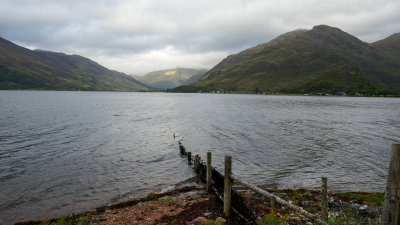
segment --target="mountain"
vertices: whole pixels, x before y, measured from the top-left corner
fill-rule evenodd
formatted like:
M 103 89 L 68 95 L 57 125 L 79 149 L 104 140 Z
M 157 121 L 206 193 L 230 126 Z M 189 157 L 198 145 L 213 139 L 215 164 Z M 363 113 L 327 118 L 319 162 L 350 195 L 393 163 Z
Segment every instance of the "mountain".
M 391 95 L 400 95 L 400 34 L 395 34 L 385 39 L 371 44 L 364 42 L 340 29 L 323 25 L 319 25 L 310 30 L 297 30 L 282 35 L 267 43 L 258 45 L 226 58 L 205 74 L 201 79 L 194 83 L 173 89 L 178 92 L 201 92 L 217 91 L 235 93 L 256 93 L 260 92 L 275 93 L 315 93 L 338 94 Z
M 177 86 L 189 84 L 194 82 L 201 78 L 208 70 L 200 69 L 178 68 L 172 69 L 156 71 L 148 73 L 143 76 L 133 76 L 138 80 L 149 86 L 150 86 L 156 89 L 167 89 L 177 87 Z
M 119 91 L 145 91 L 151 89 L 131 77 L 122 73 L 110 70 L 87 58 L 77 55 L 65 55 L 67 54 L 40 50 L 31 50 L 24 48 L 2 38 L 0 38 L 0 89 L 34 89 L 57 90 L 96 90 Z

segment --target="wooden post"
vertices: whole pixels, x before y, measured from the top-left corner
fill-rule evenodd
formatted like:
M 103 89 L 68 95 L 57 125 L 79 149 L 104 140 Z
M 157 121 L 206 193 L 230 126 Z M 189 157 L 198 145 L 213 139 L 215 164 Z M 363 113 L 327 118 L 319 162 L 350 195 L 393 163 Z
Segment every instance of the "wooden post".
M 211 157 L 211 152 L 207 152 L 207 174 L 206 172 L 207 178 L 207 190 L 210 194 L 211 192 L 211 186 L 212 174 Z
M 200 158 L 198 154 L 196 154 L 195 157 L 194 161 L 195 163 L 195 170 L 196 174 L 199 174 L 200 164 Z
M 322 177 L 322 196 L 321 213 L 321 220 L 326 221 L 328 220 L 328 204 L 327 187 L 327 177 Z
M 271 200 L 271 210 L 275 212 L 276 212 L 276 199 L 277 198 L 273 197 L 269 200 Z
M 225 166 L 224 185 L 224 215 L 225 217 L 229 217 L 230 216 L 231 200 L 231 173 L 232 157 L 230 156 L 225 156 Z
M 181 142 L 180 141 L 178 142 L 179 144 L 180 153 L 183 155 L 185 155 L 185 148 Z
M 188 164 L 191 165 L 192 164 L 191 159 L 192 161 L 191 152 L 188 152 L 187 158 L 188 160 Z
M 388 173 L 387 182 L 384 198 L 384 202 L 382 211 L 381 224 L 384 225 L 388 224 L 395 225 L 400 224 L 400 190 L 399 192 L 400 186 L 400 144 L 392 144 L 391 153 L 391 157 L 389 169 Z

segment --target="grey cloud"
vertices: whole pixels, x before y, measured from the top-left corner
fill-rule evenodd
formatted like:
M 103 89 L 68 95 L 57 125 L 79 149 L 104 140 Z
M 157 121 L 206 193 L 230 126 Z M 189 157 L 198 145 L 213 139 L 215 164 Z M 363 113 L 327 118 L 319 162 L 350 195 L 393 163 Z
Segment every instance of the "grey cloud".
M 0 0 L 0 36 L 30 47 L 83 55 L 111 68 L 129 73 L 140 73 L 177 66 L 210 68 L 229 54 L 235 53 L 257 44 L 266 42 L 283 33 L 300 28 L 311 29 L 314 25 L 325 24 L 338 27 L 347 32 L 355 35 L 364 41 L 373 42 L 400 31 L 400 2 L 396 0 L 335 0 L 331 1 L 315 0 L 251 0 L 247 1 L 233 0 L 212 1 L 178 0 L 159 1 L 151 0 L 116 0 L 91 0 L 87 1 L 75 0 L 64 1 L 44 0 Z

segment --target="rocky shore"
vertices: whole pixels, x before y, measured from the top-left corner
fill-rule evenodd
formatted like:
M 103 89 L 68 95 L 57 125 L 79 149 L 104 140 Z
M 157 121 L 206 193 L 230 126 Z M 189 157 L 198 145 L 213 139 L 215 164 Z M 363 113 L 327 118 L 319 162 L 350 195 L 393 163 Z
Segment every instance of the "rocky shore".
M 203 184 L 196 178 L 192 178 L 176 185 L 169 191 L 161 193 L 154 192 L 145 197 L 131 200 L 113 205 L 101 207 L 94 210 L 75 215 L 52 219 L 47 221 L 31 221 L 16 223 L 20 225 L 28 225 L 38 224 L 47 225 L 78 224 L 82 225 L 93 224 L 103 225 L 120 224 L 169 224 L 229 224 L 233 225 L 247 223 L 236 214 L 229 218 L 223 218 L 223 210 L 221 202 L 212 194 L 207 193 Z M 329 193 L 329 217 L 328 224 L 379 224 L 380 213 L 383 197 L 383 193 L 343 193 L 335 194 Z M 258 194 L 248 190 L 237 190 L 245 199 L 243 203 L 253 214 L 251 219 L 253 224 L 314 224 L 312 220 L 290 210 L 278 204 L 275 211 L 271 211 L 271 204 L 270 200 Z M 303 189 L 291 190 L 267 190 L 284 199 L 292 202 L 315 214 L 320 214 L 320 198 L 321 192 Z

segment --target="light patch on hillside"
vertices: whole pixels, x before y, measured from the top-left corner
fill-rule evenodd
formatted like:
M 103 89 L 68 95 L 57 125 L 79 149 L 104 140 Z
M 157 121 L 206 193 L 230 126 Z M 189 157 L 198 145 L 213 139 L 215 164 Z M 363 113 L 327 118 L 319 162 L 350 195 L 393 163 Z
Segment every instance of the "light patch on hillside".
M 176 74 L 176 70 L 169 70 L 171 71 L 167 71 L 166 70 L 165 75 L 170 76 L 172 76 Z

